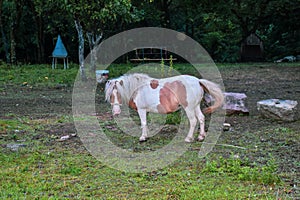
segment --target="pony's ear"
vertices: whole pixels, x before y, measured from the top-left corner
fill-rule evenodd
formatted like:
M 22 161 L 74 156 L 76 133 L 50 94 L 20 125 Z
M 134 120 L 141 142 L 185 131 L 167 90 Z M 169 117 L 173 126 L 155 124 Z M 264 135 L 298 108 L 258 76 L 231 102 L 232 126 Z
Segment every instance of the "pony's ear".
M 109 79 L 105 84 L 105 89 L 108 89 L 111 83 L 111 81 Z
M 114 80 L 108 80 L 105 85 L 105 91 L 109 92 L 108 93 L 109 95 L 110 93 L 115 85 L 115 84 Z
M 122 87 L 123 85 L 123 80 L 119 81 L 119 83 Z
M 105 85 L 110 85 L 111 84 L 111 80 L 107 80 Z

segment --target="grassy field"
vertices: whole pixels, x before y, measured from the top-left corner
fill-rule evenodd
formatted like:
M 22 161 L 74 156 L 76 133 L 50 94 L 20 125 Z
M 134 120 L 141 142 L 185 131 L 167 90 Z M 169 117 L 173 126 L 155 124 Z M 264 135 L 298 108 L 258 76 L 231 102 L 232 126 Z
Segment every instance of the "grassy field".
M 73 83 L 78 71 L 76 64 L 68 70 L 57 69 L 53 70 L 48 65 L 20 66 L 11 66 L 1 65 L 0 70 L 0 101 L 3 108 L 0 114 L 0 183 L 0 199 L 7 199 L 295 199 L 299 198 L 299 170 L 300 165 L 299 152 L 299 120 L 290 124 L 281 124 L 271 121 L 264 122 L 256 115 L 227 117 L 237 124 L 232 132 L 224 132 L 214 149 L 207 157 L 199 159 L 197 152 L 202 143 L 193 143 L 188 151 L 171 165 L 151 172 L 139 173 L 129 173 L 110 168 L 96 159 L 85 149 L 78 136 L 74 136 L 66 140 L 60 140 L 62 136 L 76 134 L 76 130 L 73 125 L 73 120 L 71 104 Z M 226 86 L 230 87 L 231 73 L 237 71 L 241 73 L 250 74 L 242 70 L 261 69 L 269 69 L 273 64 L 259 64 L 238 64 L 232 65 L 218 64 Z M 170 139 L 162 137 L 145 143 L 134 143 L 137 149 L 144 151 L 161 142 Z M 110 76 L 118 76 L 131 68 L 130 64 L 122 67 L 117 65 L 110 69 Z M 107 134 L 111 135 L 120 141 L 124 141 L 125 136 L 107 128 Z M 174 65 L 175 69 L 188 71 L 185 73 L 194 73 L 189 68 L 183 65 Z M 254 129 L 246 129 L 243 123 L 248 120 L 258 127 Z M 298 68 L 299 64 L 283 64 L 293 70 Z M 111 125 L 112 122 L 99 120 L 101 125 Z M 293 151 L 294 158 L 287 158 L 281 154 L 292 155 Z M 128 139 L 132 144 L 137 138 L 133 137 Z M 99 94 L 102 99 L 104 94 Z

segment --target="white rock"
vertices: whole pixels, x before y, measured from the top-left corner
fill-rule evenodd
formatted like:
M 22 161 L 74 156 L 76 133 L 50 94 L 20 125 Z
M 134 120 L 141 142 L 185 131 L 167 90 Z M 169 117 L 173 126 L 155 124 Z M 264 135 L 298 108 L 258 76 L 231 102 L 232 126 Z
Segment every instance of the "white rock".
M 18 144 L 12 143 L 14 144 L 8 144 L 5 146 L 13 151 L 18 151 L 19 149 L 19 148 L 28 146 L 25 144 Z
M 224 94 L 225 98 L 225 102 L 223 106 L 223 109 L 225 109 L 227 114 L 249 114 L 249 110 L 246 107 L 245 103 L 247 98 L 246 94 L 242 93 L 225 92 Z
M 229 131 L 231 127 L 231 124 L 227 123 L 223 123 L 223 131 Z
M 226 92 L 224 92 L 224 99 L 225 97 L 224 103 L 222 108 L 225 110 L 227 115 L 238 114 L 244 114 L 248 115 L 249 114 L 249 110 L 246 107 L 245 103 L 247 98 L 246 94 L 242 93 Z M 213 97 L 207 94 L 205 94 L 204 97 L 205 102 L 209 104 L 210 103 L 213 101 Z
M 63 141 L 69 139 L 71 137 L 68 135 L 64 136 L 62 136 L 59 140 L 59 141 Z
M 289 100 L 269 99 L 265 100 L 264 100 L 257 102 L 257 108 L 260 114 L 265 117 L 268 118 L 276 120 L 285 121 L 295 121 L 296 119 L 297 101 Z

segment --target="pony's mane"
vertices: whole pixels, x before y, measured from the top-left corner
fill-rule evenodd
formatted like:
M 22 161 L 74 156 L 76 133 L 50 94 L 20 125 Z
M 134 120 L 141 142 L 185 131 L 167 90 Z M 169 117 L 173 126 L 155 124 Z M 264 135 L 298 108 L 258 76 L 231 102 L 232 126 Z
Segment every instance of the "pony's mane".
M 105 89 L 105 100 L 108 101 L 111 95 L 113 89 L 117 82 L 121 83 L 122 81 L 122 87 L 117 87 L 118 91 L 125 102 L 128 103 L 133 94 L 136 90 L 138 88 L 151 78 L 151 77 L 146 74 L 140 73 L 135 73 L 133 74 L 126 74 L 119 77 L 111 80 L 107 82 Z

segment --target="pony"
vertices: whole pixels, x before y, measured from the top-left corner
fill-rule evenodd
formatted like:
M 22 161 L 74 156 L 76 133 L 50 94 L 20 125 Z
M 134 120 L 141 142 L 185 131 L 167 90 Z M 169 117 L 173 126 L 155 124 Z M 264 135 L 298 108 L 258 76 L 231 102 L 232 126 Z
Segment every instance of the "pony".
M 107 81 L 105 87 L 105 100 L 111 104 L 113 117 L 121 114 L 121 107 L 124 102 L 126 104 L 131 108 L 137 111 L 140 118 L 142 133 L 139 139 L 140 142 L 146 141 L 148 133 L 146 114 L 149 112 L 164 114 L 171 113 L 183 108 L 188 118 L 190 127 L 187 135 L 184 141 L 189 143 L 194 141 L 193 134 L 198 120 L 200 124 L 200 129 L 198 139 L 196 140 L 201 141 L 205 139 L 206 133 L 204 127 L 205 118 L 200 108 L 200 104 L 203 97 L 204 93 L 208 93 L 214 100 L 213 104 L 204 109 L 204 113 L 211 113 L 218 109 L 223 104 L 224 98 L 223 93 L 219 85 L 213 82 L 195 77 L 190 75 L 180 75 L 161 79 L 153 78 L 146 74 L 138 73 L 131 74 L 126 74 L 117 78 L 113 79 Z

